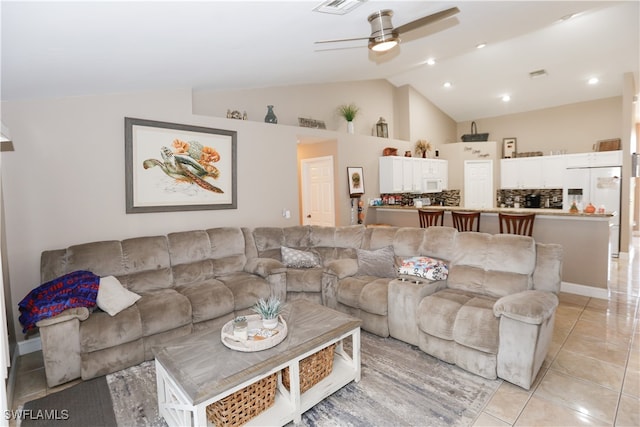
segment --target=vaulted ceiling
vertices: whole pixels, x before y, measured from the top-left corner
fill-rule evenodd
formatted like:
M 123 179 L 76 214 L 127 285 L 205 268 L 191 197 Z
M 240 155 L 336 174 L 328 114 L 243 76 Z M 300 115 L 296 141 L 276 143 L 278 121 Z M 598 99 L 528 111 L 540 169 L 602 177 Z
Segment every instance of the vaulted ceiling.
M 227 90 L 387 78 L 394 86 L 411 85 L 457 122 L 621 95 L 624 73 L 634 72 L 637 87 L 640 62 L 640 1 L 377 1 L 369 0 L 342 16 L 314 11 L 321 1 L 219 1 L 177 2 L 164 1 L 2 2 L 1 100 L 75 96 L 181 87 Z M 367 50 L 367 40 L 317 45 L 314 41 L 369 36 L 371 29 L 366 17 L 376 10 L 392 8 L 395 27 L 456 5 L 460 13 L 428 26 L 403 34 L 401 45 L 382 55 Z M 547 76 L 532 78 L 529 73 L 544 69 Z M 598 85 L 586 84 L 590 77 L 598 77 Z M 500 98 L 507 93 L 512 99 L 507 103 Z M 476 49 L 478 43 L 487 43 L 483 49 Z M 561 18 L 578 14 L 568 21 Z M 435 59 L 433 66 L 425 61 Z

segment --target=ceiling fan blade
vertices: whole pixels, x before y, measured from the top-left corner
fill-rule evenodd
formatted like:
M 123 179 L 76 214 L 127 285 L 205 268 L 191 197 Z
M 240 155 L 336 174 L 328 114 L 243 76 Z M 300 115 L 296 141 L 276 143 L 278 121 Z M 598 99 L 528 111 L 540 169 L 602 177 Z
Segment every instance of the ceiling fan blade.
M 457 7 L 453 7 L 418 19 L 405 24 L 400 26 L 395 29 L 400 35 L 423 26 L 433 23 L 459 13 L 459 9 Z
M 367 40 L 370 38 L 368 37 L 360 37 L 358 38 L 339 39 L 331 40 L 315 41 L 314 44 L 328 43 L 341 42 L 350 41 Z

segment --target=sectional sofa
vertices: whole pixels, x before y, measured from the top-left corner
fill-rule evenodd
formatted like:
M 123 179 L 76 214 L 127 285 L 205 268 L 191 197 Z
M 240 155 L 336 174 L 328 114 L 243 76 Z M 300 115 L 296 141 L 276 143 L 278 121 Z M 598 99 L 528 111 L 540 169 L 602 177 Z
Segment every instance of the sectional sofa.
M 413 344 L 429 354 L 487 378 L 502 378 L 528 390 L 544 360 L 551 340 L 561 278 L 562 248 L 557 245 L 536 243 L 531 237 L 463 232 L 447 227 L 412 228 L 406 227 L 367 228 L 359 225 L 335 227 L 306 226 L 241 228 L 224 227 L 113 241 L 92 242 L 43 252 L 41 259 L 41 278 L 43 282 L 77 270 L 88 270 L 101 277 L 114 276 L 125 288 L 141 297 L 113 316 L 99 309 L 75 308 L 38 322 L 48 386 L 53 386 L 78 378 L 88 379 L 132 366 L 153 358 L 152 347 L 204 328 L 220 327 L 235 316 L 247 313 L 256 299 L 275 295 L 286 301 L 302 297 L 363 319 L 362 329 L 384 337 L 390 336 Z M 445 267 L 449 277 L 430 280 L 411 274 L 398 275 L 398 266 L 415 256 L 429 256 Z

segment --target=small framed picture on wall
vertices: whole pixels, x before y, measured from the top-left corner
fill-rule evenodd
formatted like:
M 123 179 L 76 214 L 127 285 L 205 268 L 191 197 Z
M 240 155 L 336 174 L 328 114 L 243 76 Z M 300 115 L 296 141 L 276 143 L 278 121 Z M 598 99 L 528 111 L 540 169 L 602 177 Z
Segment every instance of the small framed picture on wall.
M 363 167 L 347 167 L 348 183 L 349 187 L 349 191 L 350 197 L 360 197 L 365 192 L 364 187 Z
M 503 138 L 503 158 L 515 158 L 517 154 L 517 142 L 516 138 Z

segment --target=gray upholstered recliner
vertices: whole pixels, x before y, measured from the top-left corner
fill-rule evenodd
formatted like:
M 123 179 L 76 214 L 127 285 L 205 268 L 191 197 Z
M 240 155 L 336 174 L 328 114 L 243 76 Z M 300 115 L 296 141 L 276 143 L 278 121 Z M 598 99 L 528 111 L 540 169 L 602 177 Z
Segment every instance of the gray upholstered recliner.
M 487 378 L 499 377 L 527 389 L 531 386 L 544 360 L 551 341 L 561 279 L 562 249 L 557 245 L 536 244 L 531 237 L 502 234 L 492 235 L 483 233 L 465 232 L 457 234 L 450 259 L 449 274 L 445 288 L 425 297 L 420 303 L 418 309 L 419 347 L 425 352 Z

